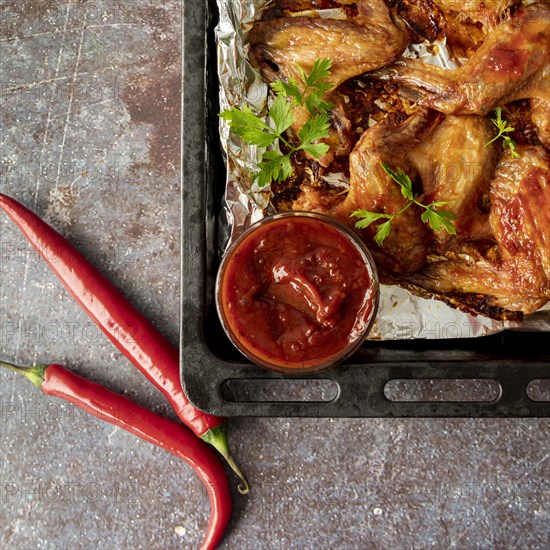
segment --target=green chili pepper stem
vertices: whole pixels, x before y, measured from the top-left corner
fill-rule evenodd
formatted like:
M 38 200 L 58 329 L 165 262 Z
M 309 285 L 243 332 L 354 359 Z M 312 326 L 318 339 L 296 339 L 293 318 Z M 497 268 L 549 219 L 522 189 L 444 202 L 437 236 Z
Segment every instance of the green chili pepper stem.
M 21 374 L 30 380 L 33 384 L 40 389 L 45 379 L 45 371 L 49 365 L 39 365 L 32 367 L 23 367 L 17 366 L 0 360 L 0 366 Z
M 239 484 L 238 489 L 241 494 L 247 494 L 250 489 L 249 484 L 245 476 L 234 460 L 229 449 L 227 424 L 222 424 L 210 429 L 201 436 L 201 439 L 214 447 L 224 458 L 243 483 Z M 0 366 L 23 375 L 31 381 L 36 386 L 40 389 L 45 379 L 45 371 L 49 365 L 39 365 L 31 367 L 21 367 L 4 361 L 0 361 Z
M 221 454 L 232 469 L 243 482 L 237 486 L 240 494 L 247 494 L 251 488 L 245 476 L 236 463 L 229 450 L 227 423 L 208 429 L 200 438 L 211 445 Z

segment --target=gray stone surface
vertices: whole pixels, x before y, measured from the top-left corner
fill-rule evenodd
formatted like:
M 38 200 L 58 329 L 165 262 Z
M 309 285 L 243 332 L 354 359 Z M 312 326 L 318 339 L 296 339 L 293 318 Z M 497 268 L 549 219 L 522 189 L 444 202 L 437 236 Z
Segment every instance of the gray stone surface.
M 104 0 L 1 0 L 1 189 L 36 210 L 100 267 L 176 345 L 178 337 L 179 270 L 179 81 L 182 2 L 174 0 L 137 0 L 121 3 Z M 544 548 L 549 547 L 548 472 L 548 421 L 539 419 L 505 420 L 393 420 L 237 419 L 231 422 L 232 447 L 254 486 L 249 496 L 234 495 L 234 515 L 223 548 L 267 549 Z M 149 549 L 198 547 L 209 514 L 207 494 L 191 469 L 170 455 L 39 392 L 30 383 L 4 371 L 0 375 L 0 547 L 4 549 Z M 0 214 L 0 357 L 21 364 L 57 362 L 127 395 L 159 413 L 175 417 L 160 394 L 98 332 L 5 217 Z

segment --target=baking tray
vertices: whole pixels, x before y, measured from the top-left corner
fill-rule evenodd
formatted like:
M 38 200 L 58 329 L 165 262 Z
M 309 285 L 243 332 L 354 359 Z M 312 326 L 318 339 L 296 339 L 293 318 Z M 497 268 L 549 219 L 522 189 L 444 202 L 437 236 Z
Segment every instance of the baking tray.
M 232 345 L 224 333 L 217 317 L 213 296 L 213 285 L 222 247 L 217 237 L 225 182 L 225 167 L 218 136 L 218 84 L 216 70 L 214 32 L 217 10 L 214 0 L 184 2 L 182 141 L 182 190 L 181 255 L 182 259 L 181 310 L 181 380 L 184 389 L 194 406 L 211 413 L 226 416 L 392 417 L 550 417 L 548 397 L 538 400 L 526 388 L 531 384 L 547 383 L 550 376 L 550 356 L 547 344 L 548 334 L 523 331 L 506 331 L 486 337 L 451 340 L 411 340 L 395 342 L 369 342 L 344 364 L 320 374 L 297 378 L 269 372 L 248 362 Z M 388 394 L 388 388 L 396 379 L 400 384 L 455 385 L 469 387 L 463 401 L 441 398 L 444 392 L 431 397 L 421 392 L 420 399 L 412 401 L 406 390 L 402 397 Z M 490 400 L 478 401 L 476 387 L 491 383 L 494 392 Z M 330 391 L 309 391 L 327 385 Z

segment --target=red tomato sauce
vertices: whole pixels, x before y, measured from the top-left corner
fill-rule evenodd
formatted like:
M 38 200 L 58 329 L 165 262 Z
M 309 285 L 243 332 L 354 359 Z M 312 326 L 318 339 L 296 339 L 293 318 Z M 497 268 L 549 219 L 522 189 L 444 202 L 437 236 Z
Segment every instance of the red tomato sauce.
M 219 284 L 218 306 L 230 332 L 242 347 L 260 364 L 287 369 L 304 369 L 331 363 L 349 348 L 360 341 L 370 326 L 377 305 L 378 289 L 375 273 L 366 255 L 359 250 L 348 235 L 329 223 L 313 217 L 293 216 L 270 220 L 246 236 L 227 258 Z

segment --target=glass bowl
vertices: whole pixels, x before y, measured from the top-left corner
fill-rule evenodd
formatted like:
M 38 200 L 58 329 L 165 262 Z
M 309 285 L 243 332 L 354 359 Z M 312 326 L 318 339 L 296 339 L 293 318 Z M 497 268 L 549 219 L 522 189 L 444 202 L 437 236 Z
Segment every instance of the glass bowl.
M 287 374 L 306 374 L 319 372 L 336 365 L 351 355 L 362 343 L 368 334 L 376 315 L 379 297 L 379 284 L 375 264 L 366 246 L 352 230 L 328 216 L 307 212 L 289 212 L 266 217 L 245 230 L 228 249 L 222 260 L 216 282 L 216 306 L 223 328 L 234 345 L 249 359 L 260 366 Z

